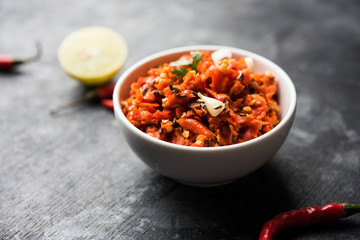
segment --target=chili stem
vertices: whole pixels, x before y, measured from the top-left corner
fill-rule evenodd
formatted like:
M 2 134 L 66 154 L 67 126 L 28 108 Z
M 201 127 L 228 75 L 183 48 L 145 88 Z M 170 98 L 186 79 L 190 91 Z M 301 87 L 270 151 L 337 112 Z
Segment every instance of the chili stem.
M 349 216 L 354 215 L 352 214 L 360 213 L 360 204 L 359 204 L 343 203 L 344 209 L 346 213 L 346 217 Z
M 25 58 L 14 58 L 13 63 L 13 65 L 16 65 L 23 64 L 35 61 L 39 59 L 41 59 L 40 58 L 42 54 L 42 46 L 40 42 L 36 41 L 35 43 L 35 47 L 36 51 L 35 54 L 29 57 Z
M 78 99 L 71 102 L 67 104 L 56 108 L 50 111 L 50 114 L 53 115 L 54 115 L 60 112 L 70 108 L 78 105 L 87 101 L 94 99 L 98 97 L 97 91 L 95 90 L 94 90 L 87 92 L 85 95 Z

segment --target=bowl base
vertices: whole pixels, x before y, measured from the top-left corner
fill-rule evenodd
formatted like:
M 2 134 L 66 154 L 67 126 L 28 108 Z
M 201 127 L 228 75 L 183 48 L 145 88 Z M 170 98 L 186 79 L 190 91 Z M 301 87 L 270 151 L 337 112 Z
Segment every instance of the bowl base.
M 215 187 L 225 185 L 233 182 L 237 180 L 235 179 L 231 179 L 233 180 L 222 181 L 224 182 L 208 183 L 196 183 L 183 181 L 179 180 L 174 180 L 182 184 L 190 186 L 199 187 Z

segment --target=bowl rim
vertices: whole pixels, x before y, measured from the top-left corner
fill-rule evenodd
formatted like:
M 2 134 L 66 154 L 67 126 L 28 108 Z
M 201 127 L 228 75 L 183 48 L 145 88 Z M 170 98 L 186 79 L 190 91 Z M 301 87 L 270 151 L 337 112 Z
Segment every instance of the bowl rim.
M 211 152 L 228 151 L 234 149 L 241 148 L 257 143 L 270 137 L 280 131 L 280 129 L 284 128 L 287 122 L 291 121 L 293 115 L 296 109 L 296 102 L 297 96 L 294 84 L 289 76 L 282 68 L 272 61 L 262 56 L 250 51 L 234 47 L 218 45 L 190 45 L 188 46 L 178 47 L 160 51 L 143 58 L 139 60 L 126 69 L 124 73 L 119 78 L 116 83 L 113 94 L 114 108 L 114 113 L 124 124 L 131 132 L 148 141 L 161 146 L 178 150 L 184 150 L 194 152 Z M 157 139 L 148 135 L 133 125 L 126 117 L 121 110 L 119 98 L 120 88 L 122 84 L 130 73 L 140 66 L 153 60 L 166 55 L 187 51 L 206 50 L 214 51 L 225 48 L 237 53 L 244 54 L 244 55 L 259 59 L 267 65 L 271 65 L 279 74 L 283 76 L 289 87 L 290 95 L 289 109 L 288 110 L 277 126 L 276 126 L 270 131 L 256 138 L 240 143 L 230 145 L 214 147 L 196 147 L 180 145 Z

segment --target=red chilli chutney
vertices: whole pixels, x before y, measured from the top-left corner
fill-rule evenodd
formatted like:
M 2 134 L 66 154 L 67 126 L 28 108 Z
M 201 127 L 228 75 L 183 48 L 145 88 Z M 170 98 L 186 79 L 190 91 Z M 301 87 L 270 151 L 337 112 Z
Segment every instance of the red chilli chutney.
M 222 146 L 245 142 L 267 133 L 279 123 L 278 115 L 280 110 L 276 96 L 277 90 L 276 81 L 271 72 L 259 73 L 254 72 L 253 60 L 249 57 L 238 59 L 233 59 L 229 55 L 221 57 L 221 52 L 218 57 L 209 51 L 191 52 L 182 56 L 176 61 L 169 63 L 165 63 L 157 67 L 149 69 L 146 77 L 139 77 L 137 81 L 132 83 L 129 97 L 121 102 L 122 111 L 130 122 L 140 130 L 155 138 L 172 143 L 186 146 L 205 147 Z

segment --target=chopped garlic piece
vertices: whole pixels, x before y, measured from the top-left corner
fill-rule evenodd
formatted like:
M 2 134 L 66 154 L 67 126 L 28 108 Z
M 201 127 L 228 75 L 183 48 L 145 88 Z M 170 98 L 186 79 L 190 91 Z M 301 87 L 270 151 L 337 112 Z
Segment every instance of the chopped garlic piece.
M 184 138 L 188 138 L 189 136 L 189 134 L 190 132 L 186 130 L 184 130 L 182 134 Z
M 249 106 L 246 106 L 242 109 L 246 112 L 251 112 L 252 110 L 253 109 Z
M 218 100 L 210 97 L 205 96 L 200 93 L 198 93 L 198 95 L 204 102 L 208 111 L 211 115 L 215 117 L 222 112 L 225 107 L 225 104 Z
M 244 59 L 247 66 L 250 72 L 250 73 L 254 73 L 254 62 L 252 58 L 251 57 L 247 57 Z
M 274 78 L 274 75 L 271 73 L 273 72 L 267 71 L 266 70 L 265 75 L 270 78 Z
M 232 56 L 232 54 L 230 50 L 228 49 L 221 49 L 217 51 L 216 51 L 211 54 L 211 57 L 216 66 L 218 66 L 222 59 L 229 58 L 233 57 Z

